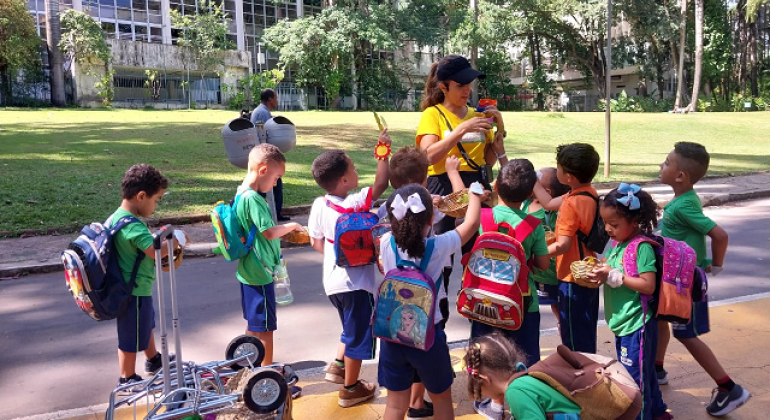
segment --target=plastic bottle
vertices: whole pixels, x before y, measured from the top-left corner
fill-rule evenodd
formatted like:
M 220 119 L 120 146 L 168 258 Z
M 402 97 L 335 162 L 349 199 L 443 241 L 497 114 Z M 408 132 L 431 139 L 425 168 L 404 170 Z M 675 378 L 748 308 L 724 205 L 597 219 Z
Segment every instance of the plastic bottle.
M 281 261 L 274 271 L 275 295 L 277 305 L 284 306 L 291 304 L 293 301 L 293 295 L 290 288 L 290 279 L 286 268 L 286 264 L 282 255 L 281 257 Z

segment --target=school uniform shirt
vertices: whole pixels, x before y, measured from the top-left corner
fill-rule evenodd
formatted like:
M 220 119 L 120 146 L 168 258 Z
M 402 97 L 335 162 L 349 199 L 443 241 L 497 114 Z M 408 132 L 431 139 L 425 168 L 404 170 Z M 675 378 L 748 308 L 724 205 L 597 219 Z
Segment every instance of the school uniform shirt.
M 256 225 L 257 229 L 251 252 L 239 260 L 236 276 L 239 281 L 244 284 L 256 286 L 266 285 L 273 281 L 272 272 L 280 262 L 280 239 L 267 240 L 263 234 L 264 231 L 275 226 L 271 212 L 265 199 L 248 187 L 240 186 L 236 194 L 242 194 L 235 212 L 238 221 L 247 235 L 252 225 Z
M 450 135 L 451 131 L 455 129 L 463 122 L 478 116 L 483 117 L 483 113 L 477 113 L 472 109 L 468 107 L 464 118 L 459 118 L 440 104 L 433 107 L 426 108 L 422 113 L 416 136 L 416 144 L 419 148 L 422 138 L 426 135 L 437 135 L 440 142 Z M 468 133 L 462 137 L 461 143 L 468 155 L 476 164 L 481 165 L 485 164 L 484 150 L 486 143 L 494 142 L 494 134 L 491 129 L 486 135 L 482 132 Z M 453 147 L 447 155 L 428 168 L 428 176 L 446 174 L 445 161 L 447 156 L 456 156 L 460 161 L 460 171 L 474 171 L 465 160 L 457 147 Z M 436 108 L 437 106 L 446 117 L 446 121 Z
M 531 420 L 546 420 L 546 413 L 580 413 L 580 407 L 551 386 L 531 376 L 525 375 L 511 382 L 505 392 L 505 398 L 510 408 L 511 416 L 516 419 Z
M 451 266 L 451 255 L 461 251 L 462 244 L 460 236 L 455 229 L 434 237 L 434 249 L 429 263 L 424 273 L 431 278 L 438 284 L 442 277 L 444 267 Z M 396 268 L 396 258 L 391 245 L 391 240 L 392 234 L 389 232 L 382 236 L 380 252 L 381 252 L 383 269 L 386 273 L 390 270 Z M 438 287 L 438 291 L 437 298 L 434 302 L 434 313 L 440 316 L 435 316 L 435 323 L 438 324 L 441 320 L 440 312 L 438 309 L 438 302 L 447 297 L 446 292 L 443 287 Z M 410 257 L 406 252 L 399 247 L 397 247 L 400 258 L 405 261 L 411 261 L 420 266 L 422 259 Z M 381 280 L 377 285 L 377 290 L 382 282 Z
M 622 284 L 619 288 L 604 287 L 604 308 L 605 318 L 609 328 L 618 337 L 630 335 L 641 329 L 646 322 L 652 317 L 652 311 L 648 311 L 646 319 L 642 319 L 644 314 L 639 292 L 633 290 Z M 636 265 L 638 273 L 656 272 L 654 251 L 650 243 L 641 243 L 637 249 Z M 625 274 L 623 267 L 623 257 L 631 238 L 624 243 L 611 246 L 606 255 L 608 265 L 613 268 L 618 269 Z
M 316 198 L 311 208 L 308 223 L 308 231 L 310 236 L 324 242 L 323 283 L 326 294 L 331 295 L 358 290 L 364 290 L 370 293 L 374 292 L 374 264 L 363 266 L 343 268 L 336 265 L 336 256 L 333 244 L 337 222 L 340 214 L 327 205 L 327 200 L 343 208 L 363 208 L 367 203 L 371 203 L 371 187 L 365 187 L 359 192 L 350 194 L 344 198 L 339 197 L 328 194 L 325 196 Z
M 533 201 L 531 198 L 522 202 L 522 211 L 539 219 L 543 224 L 547 226 L 553 231 L 555 230 L 556 221 L 558 216 L 558 211 L 547 211 L 542 207 L 536 211 L 532 212 L 528 210 Z M 549 284 L 553 283 L 553 279 L 558 279 L 556 275 L 556 258 L 550 258 L 550 264 L 548 270 L 540 270 L 534 267 L 531 273 L 532 279 L 536 282 Z M 547 248 L 547 241 L 546 243 L 546 250 Z
M 706 235 L 718 224 L 711 219 L 704 215 L 701 202 L 695 190 L 691 190 L 673 199 L 666 205 L 663 215 L 661 232 L 662 236 L 685 242 L 696 251 L 697 266 L 705 269 L 712 261 L 707 258 Z
M 545 239 L 545 232 L 542 226 L 538 226 L 521 244 L 525 254 L 525 264 L 533 254 L 539 256 L 548 255 L 548 251 Z M 510 208 L 504 205 L 498 205 L 493 208 L 493 214 L 495 223 L 509 223 L 515 230 L 528 214 L 524 211 Z M 527 308 L 527 312 L 539 312 L 539 300 L 536 291 L 537 290 L 532 275 L 531 271 L 528 280 L 532 298 L 531 305 Z M 483 233 L 483 227 L 480 226 L 479 233 Z
M 139 252 L 143 252 L 153 244 L 153 238 L 145 222 L 137 216 L 119 207 L 112 215 L 110 227 L 114 226 L 121 218 L 129 216 L 137 218 L 139 222 L 131 223 L 122 228 L 115 237 L 114 242 L 116 248 L 119 267 L 126 283 L 130 282 L 130 277 Z M 145 257 L 139 265 L 136 278 L 136 286 L 132 292 L 132 296 L 152 296 L 152 290 L 155 279 L 155 262 L 153 258 Z
M 590 232 L 596 214 L 597 204 L 595 200 L 590 197 L 575 194 L 582 192 L 588 192 L 598 198 L 596 190 L 591 186 L 582 187 L 562 196 L 563 200 L 556 222 L 555 231 L 556 236 L 572 236 L 572 243 L 566 253 L 556 256 L 556 267 L 557 277 L 564 282 L 573 282 L 570 266 L 571 262 L 581 260 L 579 247 L 583 247 L 583 257 L 595 256 L 595 253 L 583 245 L 576 234 L 578 230 L 586 233 Z

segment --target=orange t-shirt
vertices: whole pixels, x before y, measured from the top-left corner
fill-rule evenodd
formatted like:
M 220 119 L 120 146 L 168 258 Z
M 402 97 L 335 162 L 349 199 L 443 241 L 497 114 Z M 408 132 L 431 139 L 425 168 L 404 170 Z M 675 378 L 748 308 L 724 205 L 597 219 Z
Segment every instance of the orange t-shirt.
M 584 256 L 596 256 L 594 252 L 589 249 L 578 239 L 577 232 L 579 230 L 585 233 L 590 232 L 596 213 L 596 201 L 590 197 L 575 194 L 584 191 L 598 197 L 598 193 L 591 185 L 577 189 L 563 196 L 563 202 L 559 209 L 555 230 L 556 236 L 571 236 L 573 240 L 568 251 L 564 254 L 556 256 L 556 277 L 566 282 L 573 282 L 570 267 L 570 263 L 581 260 L 579 246 L 583 247 Z

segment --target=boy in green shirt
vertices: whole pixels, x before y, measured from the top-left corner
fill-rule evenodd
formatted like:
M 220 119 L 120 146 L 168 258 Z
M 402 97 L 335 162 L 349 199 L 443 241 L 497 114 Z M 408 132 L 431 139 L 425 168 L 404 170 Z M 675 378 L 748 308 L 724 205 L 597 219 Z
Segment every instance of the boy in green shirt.
M 274 268 L 281 263 L 280 238 L 293 231 L 299 231 L 303 229 L 301 225 L 293 222 L 276 226 L 266 201 L 257 192 L 266 193 L 274 187 L 277 181 L 285 172 L 285 157 L 278 147 L 265 143 L 254 147 L 249 154 L 248 171 L 236 195 L 240 196 L 235 211 L 236 217 L 243 230 L 248 232 L 254 224 L 257 230 L 251 252 L 239 260 L 236 276 L 240 283 L 243 316 L 247 323 L 246 333 L 260 339 L 265 347 L 265 355 L 262 366 L 273 364 L 273 333 L 277 328 L 275 288 L 272 275 Z M 292 395 L 298 395 L 299 390 L 293 388 Z
M 130 280 L 137 258 L 141 258 L 136 276 L 136 286 L 132 292 L 133 300 L 126 311 L 117 317 L 118 350 L 120 374 L 119 385 L 143 380 L 135 371 L 136 358 L 137 352 L 144 352 L 147 359 L 145 368 L 148 373 L 153 373 L 161 367 L 161 357 L 156 348 L 153 332 L 155 325 L 155 316 L 152 299 L 152 290 L 155 279 L 155 251 L 153 247 L 153 237 L 145 223 L 137 218 L 146 218 L 154 212 L 168 185 L 168 180 L 153 166 L 145 164 L 135 164 L 127 170 L 122 180 L 122 204 L 110 217 L 107 224 L 112 227 L 125 217 L 136 218 L 136 221 L 127 225 L 116 234 L 114 241 L 119 266 L 126 282 Z M 168 249 L 164 242 L 161 253 L 164 258 L 168 255 Z M 175 237 L 173 240 L 175 248 L 179 243 Z
M 695 250 L 699 267 L 715 276 L 721 272 L 728 243 L 728 234 L 712 220 L 704 215 L 700 200 L 693 187 L 706 173 L 710 162 L 710 157 L 704 146 L 690 142 L 678 142 L 660 166 L 660 182 L 671 186 L 674 191 L 674 199 L 665 207 L 662 222 L 662 235 L 685 242 Z M 692 318 L 688 324 L 680 324 L 672 323 L 673 334 L 687 349 L 693 357 L 698 362 L 717 384 L 710 403 L 706 408 L 707 412 L 715 417 L 728 414 L 748 400 L 750 393 L 739 385 L 734 383 L 718 361 L 712 351 L 698 336 L 709 332 L 708 306 L 707 297 L 701 301 L 693 303 Z M 660 321 L 659 330 L 660 336 L 656 361 L 656 370 L 661 385 L 668 382 L 667 373 L 663 367 L 664 357 L 670 338 L 670 333 L 666 321 Z M 707 259 L 706 236 L 711 238 L 712 260 Z
M 494 223 L 507 223 L 515 229 L 528 216 L 527 212 L 520 210 L 523 201 L 532 195 L 532 191 L 537 180 L 536 170 L 528 159 L 514 159 L 509 161 L 500 169 L 495 186 L 499 204 L 493 208 Z M 471 321 L 471 340 L 497 331 L 511 340 L 526 354 L 526 365 L 530 366 L 540 360 L 539 332 L 540 322 L 539 304 L 533 279 L 531 273 L 528 280 L 532 298 L 520 328 L 514 331 L 501 329 L 479 322 Z M 535 269 L 545 270 L 549 268 L 550 262 L 543 226 L 539 226 L 521 243 L 527 262 L 533 254 Z M 500 395 L 497 399 L 492 398 L 474 402 L 474 409 L 488 419 L 503 419 L 503 399 Z M 483 226 L 478 232 L 483 234 Z

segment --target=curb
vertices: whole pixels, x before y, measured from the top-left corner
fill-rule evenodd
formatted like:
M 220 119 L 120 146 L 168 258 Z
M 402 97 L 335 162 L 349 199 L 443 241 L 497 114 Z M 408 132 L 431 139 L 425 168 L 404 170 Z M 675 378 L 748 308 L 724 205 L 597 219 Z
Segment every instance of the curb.
M 16 279 L 20 277 L 32 274 L 39 274 L 62 271 L 61 263 L 20 262 L 15 264 L 8 264 L 4 267 L 0 265 L 0 281 Z M 706 195 L 702 198 L 703 207 L 713 207 L 735 202 L 764 198 L 770 197 L 770 189 L 749 192 L 724 194 Z M 210 250 L 218 245 L 214 242 L 193 244 L 185 249 L 185 258 L 212 258 L 217 255 Z M 178 220 L 195 220 L 199 221 L 208 220 L 209 216 L 204 214 L 205 219 L 197 220 L 202 215 L 173 218 L 154 219 L 162 223 L 181 224 Z M 310 247 L 306 244 L 300 245 L 281 241 L 281 249 L 305 247 Z M 302 208 L 306 207 L 309 211 L 310 206 L 296 206 Z M 286 213 L 292 215 L 296 213 Z

